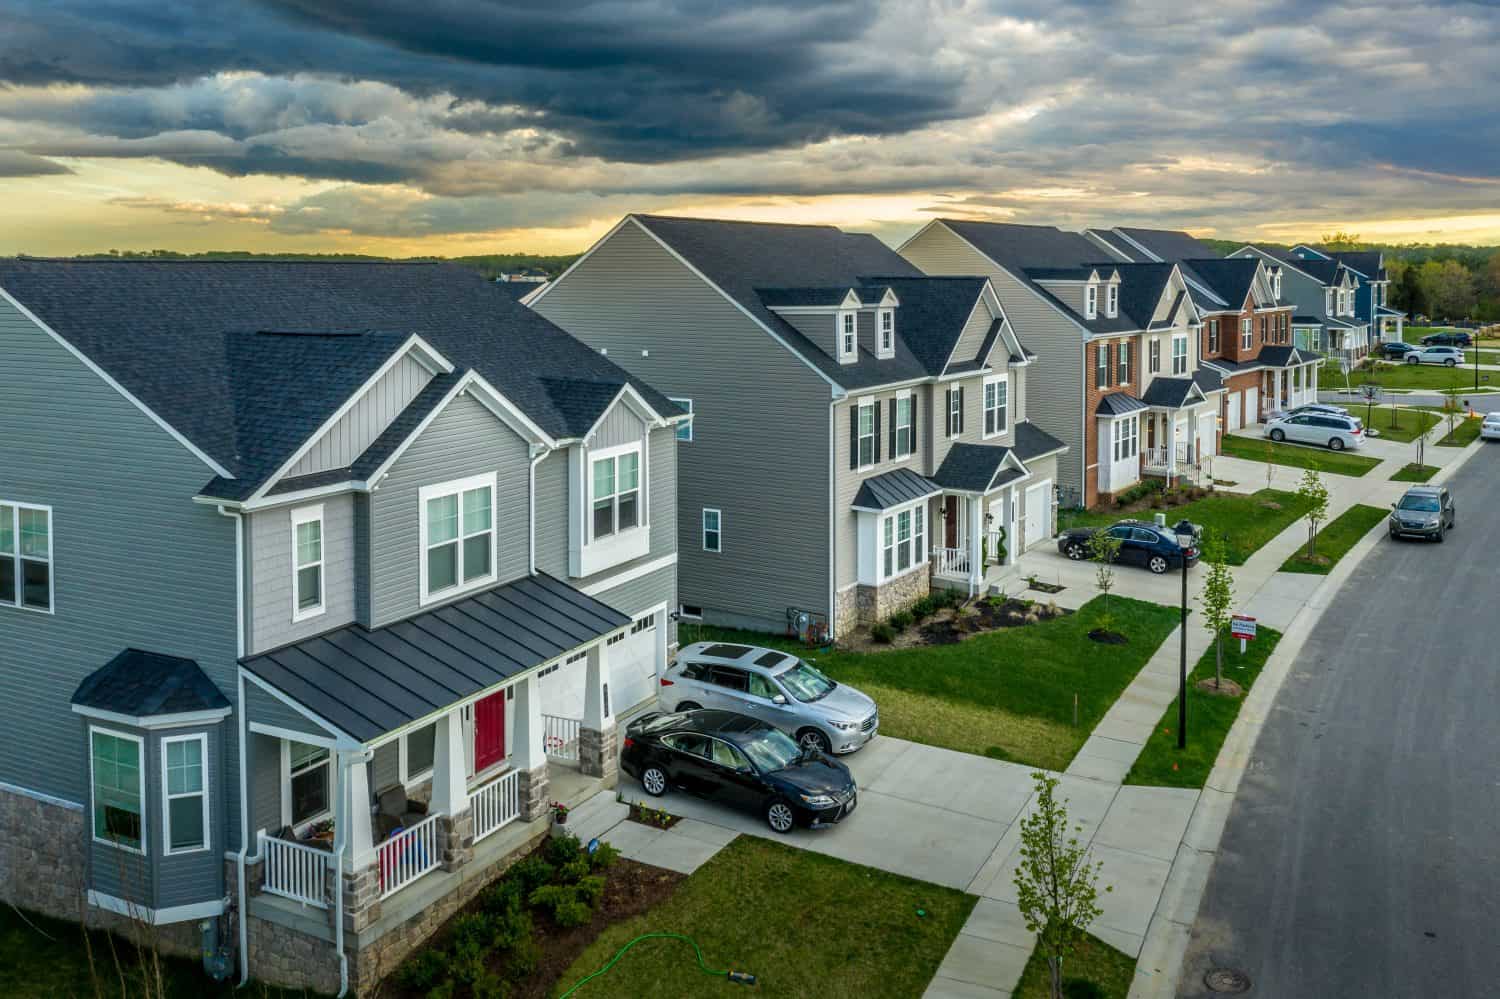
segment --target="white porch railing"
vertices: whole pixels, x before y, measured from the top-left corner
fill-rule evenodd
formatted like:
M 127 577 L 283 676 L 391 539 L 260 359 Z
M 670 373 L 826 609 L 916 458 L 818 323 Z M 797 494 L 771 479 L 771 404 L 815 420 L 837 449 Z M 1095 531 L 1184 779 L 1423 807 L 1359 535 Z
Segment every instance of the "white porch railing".
M 932 557 L 934 566 L 934 571 L 938 576 L 968 578 L 970 574 L 970 559 L 968 549 L 958 548 L 934 548 Z
M 475 842 L 480 841 L 520 816 L 518 785 L 519 772 L 511 771 L 492 781 L 473 792 L 470 797 L 475 826 Z
M 264 859 L 264 891 L 307 905 L 323 908 L 327 907 L 327 887 L 331 853 L 327 850 L 269 836 L 262 832 L 258 835 L 260 851 Z
M 544 747 L 546 755 L 551 759 L 568 763 L 576 763 L 580 760 L 579 747 L 581 720 L 559 716 L 543 714 L 544 732 Z
M 997 564 L 1000 560 L 999 554 L 1002 544 L 999 529 L 993 529 L 987 532 L 987 543 L 985 551 L 986 561 L 991 564 Z
M 376 849 L 381 898 L 387 897 L 439 866 L 441 860 L 438 841 L 438 822 L 443 813 L 436 813 L 380 844 Z
M 1165 470 L 1169 465 L 1169 453 L 1167 447 L 1144 448 L 1144 467 L 1153 470 Z

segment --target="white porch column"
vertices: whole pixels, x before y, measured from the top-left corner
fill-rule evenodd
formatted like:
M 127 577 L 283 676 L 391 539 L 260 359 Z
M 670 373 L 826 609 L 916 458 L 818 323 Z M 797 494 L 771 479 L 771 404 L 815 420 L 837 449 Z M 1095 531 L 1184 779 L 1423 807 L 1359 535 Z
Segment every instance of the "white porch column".
M 1020 548 L 1024 543 L 1023 539 L 1017 536 L 1017 505 L 1020 494 L 1018 487 L 1012 485 L 1008 492 L 1006 503 L 1006 519 L 1005 526 L 1006 536 L 1005 545 L 1007 554 L 1003 564 L 1013 564 L 1021 552 Z
M 581 773 L 607 780 L 612 778 L 618 773 L 618 751 L 610 689 L 610 648 L 605 640 L 599 640 L 587 652 L 584 709 L 580 735 L 579 760 Z
M 546 808 L 549 785 L 547 764 L 543 745 L 544 729 L 542 717 L 540 684 L 534 671 L 514 684 L 513 725 L 511 760 L 513 766 L 519 773 L 519 800 L 522 821 L 531 821 L 542 816 Z
M 336 884 L 343 893 L 343 907 L 346 930 L 358 932 L 380 918 L 381 912 L 380 896 L 381 888 L 373 841 L 369 774 L 365 750 L 333 753 L 336 788 L 336 835 L 342 836 L 345 851 L 344 870 L 337 872 Z
M 471 859 L 474 840 L 474 827 L 467 786 L 467 762 L 464 744 L 464 729 L 460 709 L 452 709 L 436 721 L 433 774 L 430 810 L 445 817 L 439 821 L 442 841 L 443 868 L 453 871 Z
M 1176 476 L 1176 436 L 1177 422 L 1174 413 L 1170 413 L 1165 416 L 1166 423 L 1165 434 L 1167 454 L 1167 481 L 1168 487 L 1172 485 Z
M 970 595 L 978 594 L 984 577 L 983 554 L 983 500 L 979 497 L 971 497 L 966 500 L 966 510 L 969 527 L 968 547 L 969 549 Z

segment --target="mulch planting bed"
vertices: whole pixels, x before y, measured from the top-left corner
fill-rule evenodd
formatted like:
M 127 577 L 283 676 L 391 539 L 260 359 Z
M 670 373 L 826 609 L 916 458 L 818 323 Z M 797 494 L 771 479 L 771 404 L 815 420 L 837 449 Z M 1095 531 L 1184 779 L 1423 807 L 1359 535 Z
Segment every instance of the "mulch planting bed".
M 1025 626 L 1074 613 L 1070 610 L 1061 608 L 1050 609 L 1042 604 L 1012 598 L 1000 603 L 982 600 L 970 606 L 969 613 L 958 616 L 946 616 L 935 619 L 917 629 L 917 634 L 925 638 L 925 644 L 939 645 L 955 644 L 975 635 L 991 631 Z M 911 644 L 924 644 L 919 641 Z
M 643 807 L 640 803 L 631 803 L 628 817 L 630 821 L 660 829 L 669 829 L 681 821 L 681 817 L 668 813 L 663 810 L 654 808 L 648 805 Z
M 1116 645 L 1123 645 L 1128 644 L 1128 637 L 1120 633 L 1096 627 L 1087 634 L 1090 639 L 1101 644 Z
M 1228 698 L 1238 698 L 1244 694 L 1243 688 L 1233 680 L 1225 678 L 1217 685 L 1214 677 L 1207 677 L 1196 682 L 1195 687 L 1200 691 L 1210 695 Z

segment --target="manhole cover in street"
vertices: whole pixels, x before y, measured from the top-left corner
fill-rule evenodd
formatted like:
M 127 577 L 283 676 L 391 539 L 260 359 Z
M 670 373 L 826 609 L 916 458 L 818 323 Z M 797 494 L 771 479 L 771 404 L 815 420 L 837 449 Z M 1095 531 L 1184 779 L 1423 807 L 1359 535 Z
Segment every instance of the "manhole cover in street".
M 1250 989 L 1251 983 L 1249 976 L 1240 970 L 1225 968 L 1216 968 L 1208 971 L 1204 978 L 1206 986 L 1212 991 L 1218 993 L 1244 993 Z

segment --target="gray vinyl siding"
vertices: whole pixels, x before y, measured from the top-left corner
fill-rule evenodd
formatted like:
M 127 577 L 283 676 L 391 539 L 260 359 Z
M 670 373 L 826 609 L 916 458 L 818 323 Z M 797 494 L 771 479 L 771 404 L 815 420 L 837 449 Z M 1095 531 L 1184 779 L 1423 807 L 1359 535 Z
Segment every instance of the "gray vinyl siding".
M 156 907 L 165 908 L 204 902 L 223 897 L 224 844 L 219 820 L 223 810 L 223 800 L 232 795 L 238 800 L 238 790 L 214 778 L 222 772 L 224 727 L 230 723 L 228 719 L 220 725 L 202 728 L 174 729 L 162 734 L 172 736 L 205 733 L 208 754 L 210 837 L 208 851 L 164 855 L 165 841 L 159 834 L 156 846 Z M 165 793 L 162 777 L 160 739 L 154 739 L 156 757 L 151 775 L 156 786 L 155 814 L 162 815 L 162 797 Z
M 614 405 L 604 416 L 588 442 L 592 448 L 601 449 L 641 442 L 645 435 L 645 422 L 622 400 Z
M 1321 321 L 1326 315 L 1326 285 L 1295 269 L 1293 265 L 1288 265 L 1253 248 L 1247 248 L 1234 254 L 1235 257 L 1256 256 L 1269 263 L 1281 263 L 1283 276 L 1282 285 L 1282 301 L 1295 305 L 1294 316 L 1315 316 Z
M 496 473 L 496 532 L 494 557 L 500 583 L 528 572 L 528 468 L 527 443 L 477 400 L 461 394 L 444 409 L 393 465 L 371 497 L 371 627 L 379 627 L 423 610 L 420 600 L 420 560 L 424 557 L 419 518 L 419 488 L 484 473 Z
M 193 659 L 232 702 L 236 692 L 235 521 L 191 500 L 213 473 L 203 462 L 7 302 L 0 302 L 0 398 L 5 399 L 5 433 L 0 436 L 0 498 L 52 506 L 55 592 L 53 615 L 0 606 L 0 781 L 82 804 L 88 799 L 88 759 L 69 700 L 83 678 L 129 646 Z M 215 819 L 237 833 L 237 794 Z M 231 745 L 220 779 L 234 787 L 234 753 Z
M 348 467 L 363 453 L 434 376 L 408 354 L 400 360 L 375 383 L 313 446 L 287 474 L 295 476 L 331 469 Z
M 898 393 L 890 391 L 862 394 L 836 406 L 835 461 L 836 587 L 842 589 L 856 582 L 858 577 L 858 517 L 850 507 L 864 480 L 901 468 L 909 468 L 921 474 L 930 474 L 934 471 L 930 448 L 931 439 L 924 433 L 921 424 L 931 405 L 923 402 L 932 397 L 933 385 L 920 385 L 913 388 L 918 418 L 916 449 L 912 455 L 899 460 L 890 459 L 890 401 Z M 858 470 L 850 469 L 851 423 L 856 417 L 858 400 L 874 397 L 880 412 L 879 442 L 881 461 L 869 468 Z M 972 418 L 966 412 L 965 423 L 966 432 L 973 427 Z M 943 389 L 939 385 L 937 409 L 942 409 Z
M 244 711 L 249 722 L 323 738 L 333 738 L 335 734 L 286 704 L 251 681 L 246 680 Z
M 535 471 L 535 505 L 537 513 L 537 526 L 535 536 L 537 570 L 564 580 L 569 580 L 569 517 L 574 516 L 568 503 L 569 490 L 568 449 L 549 452 L 538 464 Z M 655 478 L 648 465 L 647 490 L 651 489 Z
M 249 789 L 250 822 L 249 827 L 252 839 L 260 829 L 272 835 L 282 828 L 281 801 L 281 768 L 280 739 L 260 733 L 251 733 L 248 744 L 250 756 L 246 766 L 251 778 Z
M 830 358 L 838 358 L 839 332 L 838 310 L 831 310 L 825 313 L 803 313 L 787 314 L 777 313 L 782 319 L 802 333 L 814 344 L 827 353 Z M 866 328 L 857 322 L 857 334 L 863 334 Z M 616 237 L 617 240 L 626 230 L 622 230 Z
M 694 399 L 694 441 L 678 444 L 678 589 L 681 602 L 703 608 L 708 618 L 782 629 L 789 607 L 829 612 L 829 384 L 631 221 L 601 245 L 535 304 L 537 311 L 592 347 L 608 350 L 609 357 L 666 395 Z M 723 510 L 723 553 L 703 553 L 700 536 L 701 510 L 707 507 Z M 818 343 L 831 342 L 831 323 Z M 835 440 L 835 452 L 848 445 Z
M 294 623 L 292 512 L 310 503 L 247 514 L 247 541 L 246 556 L 251 569 L 252 589 L 247 655 L 278 647 L 343 626 L 356 620 L 356 538 L 353 494 L 329 496 L 314 502 L 324 507 L 322 529 L 324 613 Z
M 399 766 L 399 740 L 393 740 L 378 747 L 374 750 L 370 768 L 370 792 L 375 795 L 401 782 Z
M 355 619 L 366 627 L 370 626 L 370 611 L 371 575 L 370 498 L 368 494 L 358 493 L 352 497 L 353 507 L 352 566 L 355 604 L 354 609 Z
M 674 566 L 667 566 L 609 589 L 593 590 L 591 595 L 614 608 L 634 618 L 665 602 L 669 613 L 675 610 L 676 572 Z

